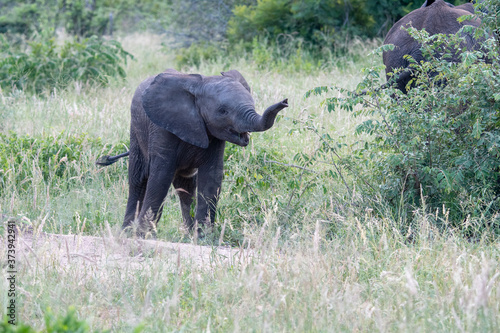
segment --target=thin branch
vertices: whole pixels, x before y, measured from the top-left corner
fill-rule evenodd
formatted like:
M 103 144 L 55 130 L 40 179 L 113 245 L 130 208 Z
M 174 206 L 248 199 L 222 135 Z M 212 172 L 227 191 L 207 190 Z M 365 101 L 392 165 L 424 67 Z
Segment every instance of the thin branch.
M 265 155 L 264 158 L 264 163 L 272 163 L 285 166 L 288 167 L 292 167 L 304 170 L 309 172 L 316 173 L 315 171 L 301 166 L 290 164 L 283 163 L 271 160 L 267 160 Z
M 293 188 L 292 190 L 292 194 L 291 192 L 290 197 L 287 204 L 287 209 L 289 208 L 293 197 L 295 194 L 295 190 L 297 189 Z M 304 168 L 304 170 L 300 175 L 299 179 L 298 184 L 300 184 L 303 175 L 306 170 Z
M 251 192 L 255 195 L 256 198 L 259 203 L 260 206 L 262 206 L 262 204 L 259 198 L 255 192 L 254 191 L 252 186 L 247 182 L 246 181 L 246 186 L 250 188 Z
M 331 165 L 333 165 L 337 171 L 343 182 L 346 187 L 352 196 L 352 192 L 350 188 L 347 184 L 342 174 L 333 159 L 332 157 L 331 160 L 332 160 Z M 333 154 L 340 160 L 342 160 L 342 159 L 338 154 L 335 149 L 330 146 L 319 134 L 316 130 L 314 130 L 314 134 L 315 132 L 320 138 L 328 147 L 332 153 Z M 345 167 L 360 179 L 368 186 L 373 190 L 375 190 L 368 182 L 351 168 L 348 166 Z

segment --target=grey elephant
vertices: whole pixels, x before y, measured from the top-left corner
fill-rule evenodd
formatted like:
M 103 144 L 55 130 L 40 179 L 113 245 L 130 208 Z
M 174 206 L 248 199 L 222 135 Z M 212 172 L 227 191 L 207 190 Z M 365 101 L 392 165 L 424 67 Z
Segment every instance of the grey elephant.
M 288 106 L 286 99 L 269 107 L 262 116 L 256 113 L 254 103 L 248 83 L 237 70 L 224 71 L 221 76 L 204 76 L 196 74 L 185 74 L 169 69 L 162 73 L 148 78 L 139 85 L 133 97 L 131 106 L 130 151 L 124 154 L 112 157 L 106 156 L 98 160 L 97 164 L 106 165 L 111 164 L 121 157 L 129 155 L 129 194 L 123 226 L 124 229 L 129 228 L 137 220 L 136 233 L 143 236 L 155 230 L 156 224 L 162 213 L 163 202 L 172 183 L 179 197 L 183 219 L 186 227 L 191 232 L 197 224 L 195 232 L 202 236 L 205 228 L 210 228 L 214 224 L 215 213 L 223 175 L 223 158 L 226 141 L 245 147 L 249 144 L 249 132 L 264 131 L 272 127 L 279 111 Z M 197 206 L 194 218 L 189 214 L 196 195 Z
M 395 82 L 399 90 L 406 93 L 406 87 L 412 78 L 412 74 L 410 68 L 410 63 L 404 56 L 409 55 L 418 62 L 425 60 L 421 50 L 421 44 L 411 37 L 404 28 L 412 27 L 418 30 L 424 29 L 431 35 L 440 34 L 455 34 L 465 25 L 470 25 L 477 28 L 482 22 L 479 18 L 464 21 L 460 23 L 457 19 L 462 16 L 474 14 L 474 7 L 470 2 L 459 6 L 454 6 L 442 0 L 427 0 L 421 7 L 411 12 L 399 20 L 389 31 L 384 41 L 383 45 L 394 44 L 394 50 L 383 52 L 383 62 L 386 67 L 386 75 L 387 81 L 392 83 L 392 73 L 398 68 L 403 68 Z M 472 35 L 468 34 L 463 34 L 464 41 L 463 45 L 469 50 L 476 50 L 480 48 L 481 42 L 474 39 Z M 448 61 L 459 62 L 459 54 L 454 53 Z

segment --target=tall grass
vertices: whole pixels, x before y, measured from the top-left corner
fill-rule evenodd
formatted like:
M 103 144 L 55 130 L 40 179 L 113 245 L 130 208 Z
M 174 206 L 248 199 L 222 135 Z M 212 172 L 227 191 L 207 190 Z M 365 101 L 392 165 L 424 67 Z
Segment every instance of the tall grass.
M 55 313 L 64 313 L 70 304 L 76 307 L 79 318 L 85 318 L 93 330 L 131 331 L 139 327 L 148 332 L 175 331 L 493 331 L 500 326 L 499 248 L 495 243 L 468 242 L 451 231 L 442 235 L 431 227 L 435 212 L 420 211 L 411 236 L 399 234 L 399 222 L 390 216 L 373 217 L 370 207 L 358 207 L 355 188 L 347 188 L 342 180 L 331 176 L 335 166 L 333 156 L 322 162 L 308 160 L 321 144 L 321 139 L 305 125 L 326 129 L 331 137 L 344 136 L 354 142 L 353 129 L 356 124 L 348 112 L 327 113 L 320 104 L 322 97 L 304 98 L 305 92 L 314 87 L 334 84 L 353 89 L 361 77 L 360 68 L 370 61 L 365 58 L 357 62 L 343 61 L 341 68 L 332 63 L 319 71 L 285 71 L 259 65 L 243 57 L 228 63 L 226 58 L 203 62 L 196 67 L 177 68 L 185 72 L 219 75 L 220 71 L 234 68 L 242 72 L 252 88 L 258 112 L 286 97 L 290 104 L 273 128 L 263 133 L 253 133 L 250 145 L 246 149 L 228 144 L 226 151 L 226 175 L 223 185 L 214 238 L 205 240 L 205 245 L 217 245 L 224 224 L 223 244 L 253 249 L 253 256 L 237 256 L 229 262 L 214 253 L 209 265 L 201 266 L 194 262 L 169 260 L 158 253 L 116 262 L 113 257 L 93 263 L 76 260 L 62 264 L 56 256 L 45 253 L 43 239 L 34 250 L 37 256 L 28 251 L 21 256 L 18 271 L 20 320 L 41 329 L 47 307 Z M 42 97 L 27 95 L 22 92 L 0 93 L 1 132 L 33 137 L 43 141 L 57 135 L 63 143 L 85 134 L 91 138 L 101 137 L 102 144 L 84 144 L 80 155 L 63 174 L 45 181 L 37 152 L 19 151 L 21 162 L 4 166 L 0 212 L 4 221 L 9 216 L 24 224 L 50 232 L 104 236 L 108 223 L 117 234 L 123 217 L 128 192 L 125 160 L 104 169 L 93 165 L 98 156 L 126 149 L 130 125 L 129 107 L 134 88 L 146 77 L 175 66 L 175 52 L 161 45 L 162 39 L 153 35 L 134 35 L 123 38 L 122 46 L 136 58 L 127 64 L 127 80 L 114 82 L 104 89 L 78 83 L 64 91 L 49 92 Z M 182 220 L 177 199 L 171 191 L 167 198 L 158 233 L 159 240 L 188 241 L 181 229 Z M 358 45 L 360 58 L 374 45 Z M 16 177 L 23 169 L 27 175 L 20 185 Z M 0 301 L 2 309 L 7 308 L 5 295 Z M 1 280 L 2 296 L 8 286 Z M 51 163 L 67 163 L 54 157 Z
M 69 305 L 77 307 L 80 318 L 86 318 L 92 329 L 110 329 L 114 331 L 131 331 L 140 325 L 147 332 L 176 331 L 354 331 L 493 332 L 499 324 L 500 291 L 498 287 L 499 267 L 499 247 L 467 244 L 453 235 L 429 234 L 427 217 L 422 216 L 419 241 L 412 244 L 404 243 L 404 235 L 395 235 L 388 221 L 372 219 L 367 226 L 354 219 L 338 219 L 344 233 L 329 241 L 325 240 L 321 221 L 308 233 L 302 232 L 280 244 L 274 243 L 277 233 L 272 222 L 254 241 L 254 256 L 236 256 L 230 263 L 216 255 L 203 268 L 195 263 L 166 260 L 161 254 L 144 258 L 140 264 L 124 259 L 117 263 L 112 256 L 96 265 L 73 259 L 70 263 L 61 265 L 56 258 L 49 256 L 30 257 L 22 267 L 19 285 L 22 291 L 22 319 L 39 326 L 46 308 L 51 307 L 54 313 L 64 313 Z M 44 246 L 41 240 L 37 247 Z

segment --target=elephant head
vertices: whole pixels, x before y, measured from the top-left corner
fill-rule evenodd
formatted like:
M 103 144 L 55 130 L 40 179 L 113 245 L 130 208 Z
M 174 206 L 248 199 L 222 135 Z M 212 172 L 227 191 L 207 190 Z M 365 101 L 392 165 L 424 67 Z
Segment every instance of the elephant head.
M 182 140 L 200 148 L 207 148 L 211 136 L 223 141 L 227 141 L 242 146 L 249 145 L 249 132 L 265 131 L 272 126 L 279 111 L 287 106 L 287 99 L 270 107 L 261 116 L 255 110 L 254 101 L 251 95 L 249 85 L 240 73 L 235 70 L 222 72 L 222 76 L 204 76 L 197 74 L 183 74 L 170 70 L 156 76 L 142 94 L 142 105 L 147 116 L 156 125 L 174 134 Z
M 394 44 L 394 50 L 383 52 L 383 61 L 386 68 L 387 81 L 391 81 L 391 74 L 398 68 L 409 68 L 410 62 L 404 57 L 407 55 L 411 56 L 416 62 L 425 61 L 421 51 L 421 44 L 416 41 L 405 29 L 411 27 L 420 30 L 426 30 L 429 35 L 442 34 L 456 34 L 466 24 L 477 28 L 481 23 L 481 19 L 475 18 L 461 22 L 457 20 L 462 16 L 474 14 L 474 9 L 473 4 L 469 3 L 458 6 L 454 6 L 442 0 L 426 0 L 422 7 L 411 12 L 398 21 L 394 25 L 389 31 L 384 41 L 384 45 L 389 44 Z M 412 76 L 409 69 L 400 73 L 399 77 L 396 82 L 398 87 L 401 91 L 406 92 L 406 87 Z M 480 41 L 475 40 L 473 36 L 469 34 L 463 34 L 463 46 L 470 50 L 479 49 L 481 45 Z M 456 62 L 459 60 L 459 54 L 453 54 L 449 61 Z

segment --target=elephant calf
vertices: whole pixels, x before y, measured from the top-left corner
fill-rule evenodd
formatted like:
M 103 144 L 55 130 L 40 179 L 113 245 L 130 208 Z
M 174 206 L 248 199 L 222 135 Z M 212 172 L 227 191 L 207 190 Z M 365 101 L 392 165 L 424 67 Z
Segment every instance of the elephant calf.
M 477 27 L 481 24 L 481 20 L 477 18 L 459 23 L 457 19 L 462 16 L 474 14 L 474 8 L 472 4 L 468 3 L 458 6 L 454 6 L 442 0 L 427 0 L 421 7 L 411 12 L 398 21 L 394 25 L 389 31 L 384 41 L 384 45 L 391 44 L 395 45 L 394 50 L 383 53 L 383 61 L 386 68 L 386 75 L 389 83 L 391 79 L 391 73 L 396 69 L 401 67 L 407 70 L 400 72 L 399 77 L 396 82 L 399 90 L 406 93 L 406 88 L 412 77 L 410 69 L 410 62 L 403 57 L 410 54 L 417 63 L 424 60 L 421 50 L 421 44 L 416 41 L 404 28 L 412 27 L 418 30 L 426 30 L 430 35 L 439 34 L 455 34 L 465 25 L 469 25 Z M 463 45 L 469 50 L 479 49 L 481 45 L 480 41 L 475 40 L 472 35 L 464 34 L 464 41 Z M 449 61 L 458 62 L 460 55 L 455 53 Z
M 248 83 L 237 70 L 224 71 L 221 76 L 204 76 L 196 74 L 184 74 L 170 69 L 162 73 L 148 78 L 139 85 L 132 99 L 131 112 L 129 163 L 129 196 L 123 225 L 124 229 L 131 227 L 134 221 L 137 233 L 143 236 L 155 230 L 156 224 L 161 215 L 163 202 L 172 183 L 179 197 L 184 223 L 190 232 L 198 225 L 197 233 L 202 233 L 204 227 L 210 228 L 214 221 L 217 202 L 223 176 L 223 156 L 226 141 L 242 146 L 247 146 L 249 142 L 249 132 L 265 131 L 271 127 L 279 111 L 288 106 L 286 99 L 269 107 L 262 116 L 256 113 L 254 103 Z M 106 156 L 96 162 L 101 165 L 109 165 L 128 153 L 112 157 Z M 196 196 L 197 206 L 194 218 L 190 214 L 191 206 Z

